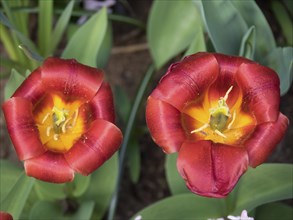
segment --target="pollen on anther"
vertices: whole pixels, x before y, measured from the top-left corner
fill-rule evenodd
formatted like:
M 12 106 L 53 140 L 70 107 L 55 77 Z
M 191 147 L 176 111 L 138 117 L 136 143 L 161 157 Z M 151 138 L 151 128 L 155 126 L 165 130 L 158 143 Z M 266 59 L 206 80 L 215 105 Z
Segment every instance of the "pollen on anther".
M 58 134 L 54 134 L 53 138 L 56 142 L 59 138 L 59 135 Z

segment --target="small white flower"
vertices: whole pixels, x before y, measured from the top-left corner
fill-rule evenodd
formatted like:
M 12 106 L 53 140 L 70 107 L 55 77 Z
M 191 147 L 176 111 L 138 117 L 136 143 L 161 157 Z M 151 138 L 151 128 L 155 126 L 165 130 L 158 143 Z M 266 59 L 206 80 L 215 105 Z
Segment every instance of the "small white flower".
M 254 219 L 253 217 L 249 217 L 247 211 L 245 210 L 243 210 L 241 214 L 241 216 L 235 216 L 229 215 L 227 218 L 231 220 L 254 220 Z
M 142 220 L 142 216 L 140 215 L 139 215 L 135 217 L 134 220 Z

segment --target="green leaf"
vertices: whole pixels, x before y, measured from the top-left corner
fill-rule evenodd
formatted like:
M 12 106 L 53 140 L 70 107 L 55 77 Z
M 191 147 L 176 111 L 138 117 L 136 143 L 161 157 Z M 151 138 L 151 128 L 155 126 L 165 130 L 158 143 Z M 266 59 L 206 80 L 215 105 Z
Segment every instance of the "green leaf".
M 132 217 L 133 220 L 135 217 L 140 216 L 144 219 L 203 219 L 201 220 L 210 218 L 214 219 L 226 216 L 223 208 L 225 204 L 223 199 L 216 199 L 212 198 L 202 197 L 192 194 L 179 194 L 181 195 L 176 195 L 159 201 L 145 208 Z
M 263 60 L 263 64 L 268 66 L 276 71 L 280 79 L 280 83 L 281 95 L 283 95 L 287 93 L 292 83 L 293 77 L 293 48 L 291 47 L 285 47 L 283 48 L 277 48 L 270 52 L 267 57 Z
M 117 85 L 114 89 L 114 102 L 120 119 L 121 117 L 122 121 L 126 123 L 127 119 L 128 119 L 131 108 L 131 103 L 125 91 L 122 87 L 118 86 Z
M 32 178 L 27 176 L 24 172 L 22 172 L 17 181 L 3 200 L 1 200 L 1 209 L 9 213 L 13 216 L 14 219 L 19 219 L 20 215 L 33 186 L 35 179 Z
M 293 194 L 292 189 L 293 169 L 293 165 L 289 164 L 264 164 L 254 169 L 249 169 L 247 173 L 243 175 L 238 184 L 238 188 L 235 191 L 236 195 L 235 206 L 234 210 L 232 214 L 237 214 L 245 209 L 249 211 L 259 206 L 270 202 L 292 198 Z
M 139 144 L 136 138 L 134 138 L 134 137 L 130 139 L 127 150 L 127 155 L 130 177 L 133 183 L 137 183 L 139 178 L 140 172 L 140 155 Z
M 39 5 L 38 24 L 38 44 L 40 51 L 40 52 L 44 57 L 48 56 L 50 52 L 50 48 L 52 47 L 52 29 L 53 9 L 53 1 L 47 1 L 39 0 Z
M 271 28 L 262 12 L 254 0 L 249 0 L 245 1 L 230 1 L 233 5 L 239 12 L 249 27 L 254 26 L 255 26 L 255 54 L 256 60 L 260 60 L 261 59 L 265 56 L 272 50 L 276 48 L 276 44 Z
M 248 30 L 248 26 L 238 11 L 234 6 L 231 1 L 222 0 L 212 1 L 206 1 L 202 0 L 203 12 L 204 18 L 206 25 L 207 30 L 210 38 L 216 51 L 221 53 L 233 55 L 238 55 L 242 38 Z
M 104 38 L 107 28 L 107 12 L 105 8 L 104 8 L 94 15 L 82 26 L 76 31 L 70 40 L 62 54 L 62 58 L 74 58 L 85 65 L 89 65 L 95 67 L 97 66 L 97 56 Z
M 71 0 L 63 11 L 56 24 L 53 31 L 52 38 L 51 36 L 52 41 L 50 51 L 52 54 L 57 47 L 66 28 L 69 22 L 74 4 L 74 2 L 75 1 Z
M 113 41 L 113 34 L 112 27 L 111 25 L 107 25 L 107 29 L 102 42 L 101 45 L 100 49 L 98 50 L 97 59 L 97 67 L 102 68 L 104 68 L 105 67 L 107 63 L 111 52 Z
M 21 173 L 21 169 L 14 164 L 7 160 L 0 160 L 0 174 L 1 172 L 0 179 L 0 201 L 2 201 L 7 195 L 17 180 Z
M 155 63 L 157 69 L 161 68 L 167 61 L 188 47 L 188 46 L 193 40 L 201 24 L 199 13 L 192 1 L 175 1 L 161 0 L 157 0 L 153 2 L 150 13 L 147 26 L 147 36 L 149 44 L 151 54 Z
M 190 192 L 187 188 L 183 179 L 180 175 L 177 169 L 176 163 L 178 155 L 177 153 L 172 153 L 174 154 L 170 154 L 166 155 L 165 167 L 166 173 L 167 182 L 171 192 L 173 195 L 186 193 Z
M 14 69 L 12 69 L 11 72 L 10 77 L 8 81 L 5 86 L 4 91 L 4 96 L 5 100 L 9 99 L 13 94 L 15 91 L 25 79 L 26 78 Z
M 206 51 L 206 46 L 204 37 L 204 33 L 203 32 L 202 27 L 198 27 L 198 31 L 197 31 L 195 36 L 194 39 L 185 53 L 184 57 L 201 51 Z
M 241 44 L 239 55 L 240 56 L 248 58 L 253 60 L 255 49 L 255 28 L 256 27 L 252 26 L 243 37 Z
M 79 206 L 75 213 L 71 214 L 64 213 L 64 212 L 59 204 L 46 201 L 38 201 L 33 207 L 30 213 L 30 215 L 29 219 L 34 220 L 46 220 L 50 219 L 63 220 L 89 220 L 91 217 L 93 212 L 94 206 L 94 202 L 92 201 L 83 201 Z
M 116 152 L 115 156 L 114 154 L 111 159 L 106 162 L 96 171 L 91 175 L 91 179 L 90 184 L 86 191 L 82 196 L 81 199 L 84 200 L 91 200 L 95 201 L 95 207 L 93 215 L 93 219 L 102 219 L 109 205 L 111 197 L 113 193 L 115 186 L 116 180 L 118 173 L 118 156 Z
M 91 176 L 83 176 L 79 174 L 75 174 L 75 177 L 73 182 L 67 184 L 73 184 L 73 193 L 72 193 L 74 197 L 79 197 L 83 195 L 86 191 L 88 188 L 91 181 Z
M 58 184 L 40 181 L 38 180 L 36 180 L 35 187 L 36 192 L 39 198 L 42 200 L 52 201 L 59 200 L 66 198 L 66 195 L 65 190 L 66 184 Z
M 257 208 L 256 210 L 255 219 L 258 220 L 274 220 L 278 219 L 287 220 L 292 220 L 293 214 L 293 208 L 290 206 L 283 203 L 272 203 L 264 205 L 263 205 Z
M 293 44 L 293 25 L 292 20 L 285 7 L 280 2 L 276 1 L 272 1 L 271 3 L 272 5 L 272 9 L 276 18 L 277 19 L 280 26 L 288 44 L 292 46 Z

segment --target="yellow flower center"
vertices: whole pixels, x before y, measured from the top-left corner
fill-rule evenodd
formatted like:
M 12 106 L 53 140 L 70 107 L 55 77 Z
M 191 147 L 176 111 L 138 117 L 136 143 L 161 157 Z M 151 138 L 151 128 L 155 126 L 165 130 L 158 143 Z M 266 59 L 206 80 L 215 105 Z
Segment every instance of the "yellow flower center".
M 188 133 L 190 134 L 192 139 L 201 140 L 210 140 L 216 143 L 235 144 L 240 144 L 251 133 L 255 126 L 255 121 L 253 117 L 241 111 L 242 95 L 232 108 L 227 105 L 227 101 L 229 94 L 232 90 L 234 86 L 231 86 L 226 93 L 224 97 L 220 97 L 215 106 L 215 103 L 212 108 L 211 105 L 206 94 L 201 105 L 193 102 L 188 104 L 183 111 L 183 112 L 189 116 L 193 119 L 192 121 L 184 115 L 182 119 L 183 121 L 183 126 Z
M 85 129 L 86 125 L 85 121 L 79 113 L 79 108 L 82 103 L 79 99 L 71 102 L 65 102 L 61 96 L 56 94 L 51 94 L 35 106 L 34 118 L 38 127 L 41 141 L 47 149 L 51 151 L 63 153 L 69 150 L 80 137 L 83 133 Z

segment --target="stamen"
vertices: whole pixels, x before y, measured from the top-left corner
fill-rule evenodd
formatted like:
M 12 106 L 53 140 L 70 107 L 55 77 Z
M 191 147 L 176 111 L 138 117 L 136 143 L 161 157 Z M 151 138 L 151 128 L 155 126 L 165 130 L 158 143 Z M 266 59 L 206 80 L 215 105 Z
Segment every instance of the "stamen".
M 229 93 L 230 93 L 233 88 L 233 86 L 231 86 L 228 90 L 223 98 L 223 100 L 227 101 Z
M 46 135 L 49 136 L 50 136 L 50 132 L 53 127 L 52 126 L 48 126 L 50 127 L 47 127 L 46 131 Z
M 74 113 L 74 117 L 72 125 L 72 127 L 74 127 L 76 123 L 79 111 L 77 108 Z
M 47 113 L 43 119 L 42 122 L 43 125 L 48 118 L 50 114 L 51 113 Z
M 217 129 L 213 131 L 215 131 L 215 133 L 224 138 L 227 138 L 226 135 L 225 135 L 218 130 Z
M 209 127 L 209 123 L 207 123 L 205 124 L 199 128 L 194 130 L 190 132 L 191 134 L 194 133 L 199 132 L 205 129 L 205 128 Z
M 59 135 L 58 134 L 54 134 L 53 138 L 56 142 L 59 138 Z
M 66 131 L 66 127 L 67 123 L 73 118 L 68 118 L 64 123 L 62 126 L 62 133 L 65 133 Z
M 230 129 L 231 129 L 232 126 L 236 118 L 236 111 L 234 111 L 233 114 L 232 120 L 229 124 L 227 128 Z

